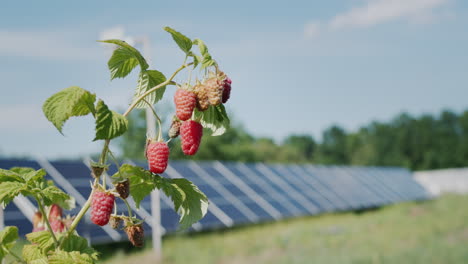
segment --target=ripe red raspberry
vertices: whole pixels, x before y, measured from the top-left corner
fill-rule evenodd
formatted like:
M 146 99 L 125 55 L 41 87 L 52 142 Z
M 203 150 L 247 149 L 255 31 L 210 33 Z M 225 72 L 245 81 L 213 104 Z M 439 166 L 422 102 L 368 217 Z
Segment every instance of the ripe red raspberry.
M 51 227 L 54 232 L 63 232 L 65 228 L 65 227 L 64 223 L 61 220 L 57 219 L 53 219 L 55 220 L 51 220 L 50 223 Z
M 179 119 L 183 121 L 190 119 L 197 102 L 195 93 L 182 89 L 179 88 L 176 92 L 174 96 L 174 102 L 176 106 L 176 114 Z
M 225 77 L 227 78 L 224 81 L 224 88 L 222 98 L 222 102 L 223 104 L 227 102 L 230 97 L 231 90 L 231 86 L 232 82 L 230 78 L 229 77 Z
M 92 222 L 98 225 L 102 226 L 106 225 L 109 221 L 113 208 L 115 199 L 114 195 L 105 192 L 101 190 L 96 190 L 94 194 L 93 193 L 92 203 L 91 218 Z
M 138 225 L 134 225 L 128 226 L 125 228 L 125 230 L 130 241 L 135 247 L 142 247 L 144 244 L 144 230 L 142 224 L 136 224 Z
M 158 174 L 163 173 L 166 169 L 168 163 L 169 153 L 169 148 L 166 143 L 162 142 L 152 142 L 148 144 L 146 152 L 146 156 L 148 160 L 149 166 L 149 170 L 154 173 Z
M 203 133 L 203 128 L 201 124 L 197 122 L 192 120 L 190 120 L 183 122 L 180 129 L 182 149 L 185 155 L 194 155 L 197 151 L 199 147 Z

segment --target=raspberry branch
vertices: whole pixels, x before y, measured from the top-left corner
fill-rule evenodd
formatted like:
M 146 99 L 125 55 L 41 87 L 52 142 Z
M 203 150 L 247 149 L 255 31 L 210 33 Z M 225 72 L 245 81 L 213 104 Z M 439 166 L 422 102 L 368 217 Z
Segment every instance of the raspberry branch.
M 184 64 L 180 67 L 164 82 L 154 87 L 143 94 L 134 101 L 125 112 L 123 115 L 125 117 L 133 110 L 140 101 L 144 100 L 145 97 L 151 93 L 169 84 L 174 84 L 173 80 L 178 73 L 187 67 L 192 65 L 194 62 L 186 64 L 184 61 Z M 99 179 L 95 179 L 92 190 L 86 202 L 81 209 L 73 221 L 65 237 L 69 237 L 73 232 L 78 224 L 89 209 L 91 205 L 93 195 Z M 110 139 L 106 139 L 101 153 L 99 162 L 102 164 L 105 164 L 106 159 L 109 149 Z M 58 245 L 57 239 L 55 237 L 49 223 L 46 217 L 46 222 L 48 226 L 52 233 L 56 245 Z M 59 248 L 61 248 L 65 239 L 60 243 Z M 44 212 L 41 213 L 45 216 Z M 129 214 L 132 212 L 129 210 Z M 127 202 L 127 206 L 129 206 Z

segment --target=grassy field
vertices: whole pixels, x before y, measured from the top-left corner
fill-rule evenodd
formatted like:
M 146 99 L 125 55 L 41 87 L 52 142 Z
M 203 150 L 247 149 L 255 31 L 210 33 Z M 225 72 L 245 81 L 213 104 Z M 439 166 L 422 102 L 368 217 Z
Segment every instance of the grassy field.
M 225 264 L 248 263 L 381 263 L 468 263 L 468 196 L 448 195 L 435 200 L 419 203 L 407 203 L 390 206 L 373 211 L 358 213 L 329 214 L 316 217 L 308 217 L 254 226 L 249 226 L 225 231 L 191 235 L 178 235 L 163 239 L 163 263 L 205 263 L 221 263 Z M 146 249 L 126 255 L 118 250 L 104 255 L 106 264 L 129 263 L 154 263 L 154 258 L 150 250 Z

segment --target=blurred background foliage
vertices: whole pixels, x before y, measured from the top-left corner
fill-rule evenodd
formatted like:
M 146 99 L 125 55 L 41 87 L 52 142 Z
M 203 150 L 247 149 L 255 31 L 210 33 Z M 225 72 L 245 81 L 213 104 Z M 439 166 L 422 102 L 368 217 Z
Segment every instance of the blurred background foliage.
M 460 114 L 446 110 L 437 115 L 424 115 L 416 117 L 403 112 L 388 122 L 373 121 L 354 132 L 347 131 L 338 125 L 334 125 L 324 130 L 320 141 L 307 134 L 291 134 L 279 143 L 270 138 L 253 136 L 238 122 L 232 122 L 231 128 L 221 137 L 204 137 L 198 153 L 194 156 L 186 156 L 181 152 L 179 139 L 171 141 L 171 159 L 176 160 L 187 159 L 279 163 L 300 163 L 378 166 L 400 166 L 414 170 L 418 170 L 468 166 L 468 110 Z M 129 116 L 130 129 L 119 141 L 119 147 L 122 158 L 137 159 L 143 160 L 145 155 L 143 151 L 146 137 L 144 111 L 139 110 Z M 168 122 L 164 122 L 163 133 L 167 132 Z M 170 116 L 166 114 L 161 116 Z

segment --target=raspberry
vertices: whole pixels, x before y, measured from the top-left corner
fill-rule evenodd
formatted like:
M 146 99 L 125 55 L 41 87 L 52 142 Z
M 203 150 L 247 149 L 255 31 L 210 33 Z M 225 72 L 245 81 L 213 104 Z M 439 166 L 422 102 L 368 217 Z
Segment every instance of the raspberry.
M 132 244 L 136 247 L 142 247 L 144 244 L 144 230 L 142 224 L 138 224 L 136 225 L 132 225 L 125 228 L 125 232 L 126 232 L 129 239 Z
M 111 194 L 97 189 L 93 195 L 92 202 L 91 218 L 92 222 L 98 225 L 103 226 L 108 223 L 113 209 L 115 197 Z
M 232 82 L 230 78 L 229 77 L 225 77 L 227 78 L 224 81 L 224 88 L 222 98 L 222 102 L 223 104 L 227 102 L 230 97 L 231 90 L 231 86 Z
M 55 220 L 51 220 L 50 223 L 51 227 L 54 232 L 63 232 L 65 228 L 65 227 L 64 223 L 61 220 L 57 219 L 53 219 Z
M 154 173 L 158 174 L 163 173 L 166 169 L 168 163 L 169 153 L 169 148 L 166 143 L 162 142 L 152 142 L 148 144 L 146 152 L 146 156 L 148 160 L 149 166 L 149 170 Z
M 33 217 L 33 230 L 32 232 L 42 231 L 46 228 L 44 228 L 44 223 L 43 221 L 41 212 L 35 212 L 35 213 Z
M 170 138 L 175 138 L 179 136 L 180 132 L 180 127 L 182 123 L 182 122 L 179 121 L 181 120 L 173 119 L 171 126 L 169 130 L 168 134 Z
M 192 115 L 192 113 L 196 105 L 196 96 L 193 92 L 182 89 L 179 88 L 176 92 L 174 96 L 174 102 L 176 106 L 176 114 L 179 119 L 183 121 L 190 119 Z
M 199 83 L 194 88 L 197 98 L 197 109 L 199 109 L 201 111 L 205 111 L 210 106 L 208 94 L 206 88 L 205 90 L 205 86 Z
M 58 219 L 62 218 L 63 214 L 62 208 L 55 204 L 53 204 L 50 209 L 48 218 L 50 222 L 51 221 L 57 219 Z
M 128 198 L 130 191 L 130 183 L 128 179 L 125 180 L 120 182 L 115 183 L 114 185 L 116 190 L 120 197 L 124 199 Z
M 122 218 L 116 215 L 111 215 L 110 220 L 109 222 L 112 228 L 115 229 L 119 229 L 122 224 L 123 221 Z
M 224 87 L 224 83 L 216 77 L 214 77 L 207 79 L 204 83 L 204 84 L 208 98 L 209 104 L 215 106 L 220 104 L 222 100 L 223 91 Z
M 194 155 L 197 151 L 199 147 L 203 133 L 203 128 L 201 124 L 197 122 L 192 120 L 190 120 L 183 122 L 180 129 L 181 139 L 181 144 L 184 154 L 189 155 Z

